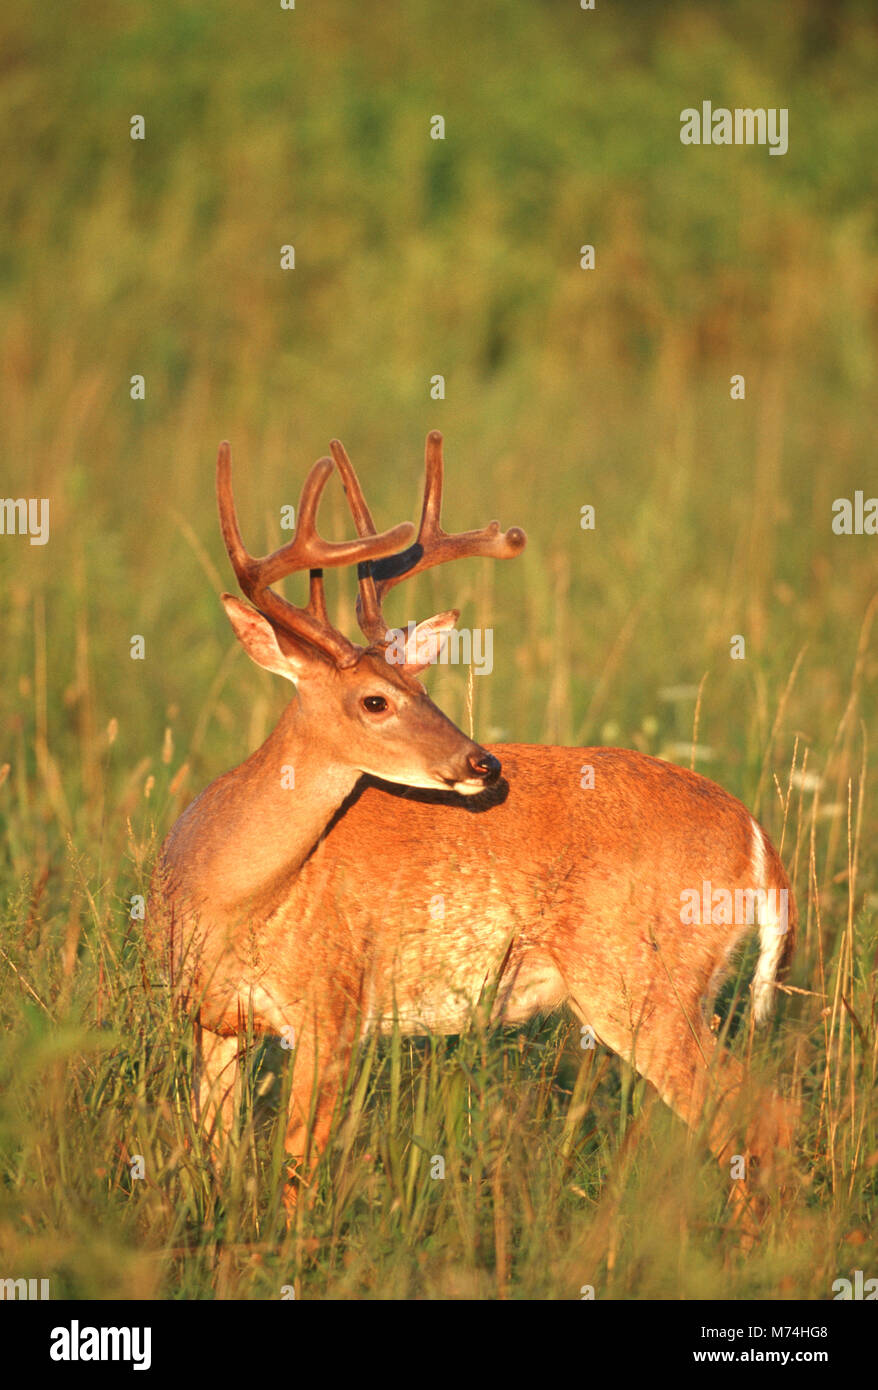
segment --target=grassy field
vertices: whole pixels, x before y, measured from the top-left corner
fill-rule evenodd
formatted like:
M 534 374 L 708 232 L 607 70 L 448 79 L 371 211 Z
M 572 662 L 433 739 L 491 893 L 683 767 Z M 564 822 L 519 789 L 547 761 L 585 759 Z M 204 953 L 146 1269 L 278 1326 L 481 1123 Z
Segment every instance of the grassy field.
M 0 1276 L 50 1277 L 55 1298 L 277 1298 L 287 1285 L 300 1297 L 577 1298 L 586 1284 L 601 1298 L 826 1298 L 836 1277 L 877 1276 L 878 808 L 878 536 L 833 534 L 832 500 L 878 492 L 874 441 L 878 272 L 874 174 L 878 32 L 866 4 L 632 4 L 587 12 L 560 0 L 388 6 L 166 3 L 148 10 L 87 0 L 76 7 L 12 7 L 1 16 L 0 492 L 51 500 L 50 543 L 1 536 Z M 747 1255 L 730 1226 L 726 1183 L 710 1158 L 618 1058 L 578 1048 L 579 1028 L 567 1017 L 452 1039 L 371 1043 L 357 1061 L 346 1119 L 320 1169 L 315 1199 L 286 1230 L 278 1200 L 284 1154 L 270 1125 L 245 1129 L 217 1185 L 184 1106 L 188 1027 L 171 1013 L 131 912 L 161 840 L 189 799 L 266 737 L 285 695 L 237 651 L 216 595 L 233 584 L 214 515 L 213 468 L 218 440 L 232 440 L 242 527 L 256 549 L 280 543 L 279 515 L 333 435 L 345 441 L 382 527 L 415 515 L 427 429 L 445 432 L 448 527 L 521 524 L 530 540 L 520 561 L 437 569 L 394 595 L 392 619 L 460 606 L 462 626 L 494 627 L 494 674 L 474 681 L 476 738 L 628 746 L 694 766 L 746 801 L 782 848 L 802 915 L 801 944 L 777 1020 L 752 1057 L 803 1104 L 795 1190 Z M 682 146 L 678 113 L 708 98 L 716 105 L 790 108 L 790 152 Z M 427 678 L 436 702 L 467 726 L 467 672 L 446 666 Z M 352 584 L 334 583 L 332 608 L 352 634 Z M 345 534 L 338 488 L 323 508 L 326 533 Z M 748 1052 L 747 1018 L 734 1009 L 733 1047 Z M 446 1155 L 446 1181 L 430 1179 L 429 1154 Z M 595 270 L 580 269 L 582 244 L 595 245 Z M 295 245 L 295 270 L 280 270 L 282 245 Z M 129 139 L 132 115 L 145 117 L 146 139 Z M 596 507 L 596 529 L 580 529 L 582 505 Z M 445 141 L 429 138 L 433 115 L 445 116 Z M 429 398 L 434 375 L 446 377 L 445 400 Z M 747 398 L 731 399 L 730 377 L 741 373 Z M 132 375 L 145 377 L 145 400 L 130 398 Z M 746 638 L 746 660 L 730 659 L 735 634 Z

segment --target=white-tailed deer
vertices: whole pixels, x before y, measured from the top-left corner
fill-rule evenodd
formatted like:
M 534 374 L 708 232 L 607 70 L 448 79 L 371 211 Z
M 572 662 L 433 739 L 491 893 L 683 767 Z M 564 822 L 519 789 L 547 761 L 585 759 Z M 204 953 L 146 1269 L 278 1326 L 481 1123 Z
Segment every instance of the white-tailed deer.
M 241 1019 L 252 1019 L 254 1032 L 296 1039 L 287 1145 L 301 1178 L 324 1143 L 354 1040 L 368 1029 L 453 1033 L 463 1030 L 488 986 L 496 1020 L 514 1023 L 567 1004 L 598 1040 L 631 1063 L 692 1128 L 702 1122 L 716 1156 L 750 1152 L 767 1164 L 791 1141 L 790 1109 L 773 1093 L 761 1097 L 746 1132 L 739 1128 L 744 1071 L 714 1038 L 704 1014 L 749 926 L 758 918 L 761 949 L 751 992 L 757 1020 L 770 1013 L 777 975 L 788 961 L 794 941 L 795 911 L 784 868 L 768 837 L 740 802 L 701 776 L 630 750 L 475 744 L 433 704 L 417 677 L 431 659 L 424 640 L 449 631 L 459 615 L 445 612 L 410 632 L 400 661 L 382 615 L 381 602 L 391 586 L 438 563 L 465 556 L 513 557 L 525 546 L 524 532 L 499 526 L 448 536 L 441 528 L 442 440 L 437 431 L 427 436 L 425 501 L 417 539 L 408 524 L 377 534 L 353 468 L 340 443 L 315 464 L 303 488 L 294 539 L 270 556 L 254 560 L 243 546 L 232 499 L 229 446 L 220 446 L 216 488 L 224 542 L 247 604 L 225 593 L 222 601 L 238 639 L 254 662 L 294 682 L 297 692 L 264 745 L 202 792 L 171 829 L 156 870 L 154 920 L 168 923 L 163 941 L 176 987 L 199 1017 L 201 1046 L 195 1100 L 214 1125 L 229 1126 Z M 322 569 L 357 563 L 359 579 L 358 619 L 369 645 L 354 645 L 327 621 Z M 315 512 L 335 460 L 359 537 L 330 544 L 317 535 Z M 310 570 L 310 601 L 298 608 L 270 588 L 282 575 Z

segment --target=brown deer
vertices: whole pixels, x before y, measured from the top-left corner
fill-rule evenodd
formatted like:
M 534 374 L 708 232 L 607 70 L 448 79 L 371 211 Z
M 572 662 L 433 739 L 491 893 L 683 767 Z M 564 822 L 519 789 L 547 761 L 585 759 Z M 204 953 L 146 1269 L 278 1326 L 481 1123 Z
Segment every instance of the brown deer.
M 197 1015 L 200 1043 L 194 1094 L 197 1111 L 220 1133 L 230 1127 L 242 1019 L 251 1019 L 255 1033 L 295 1040 L 295 1059 L 286 1145 L 302 1181 L 328 1137 L 341 1082 L 355 1041 L 369 1029 L 449 1033 L 463 1031 L 488 986 L 495 1020 L 513 1024 L 566 1003 L 597 1040 L 632 1063 L 692 1129 L 701 1124 L 717 1157 L 750 1152 L 766 1165 L 792 1141 L 791 1109 L 773 1093 L 756 1099 L 757 1118 L 739 1127 L 746 1074 L 711 1032 L 704 1013 L 755 916 L 762 944 L 752 987 L 754 1016 L 765 1020 L 794 943 L 795 911 L 782 863 L 767 836 L 741 803 L 715 784 L 677 766 L 629 750 L 508 744 L 488 749 L 472 741 L 433 704 L 418 678 L 459 615 L 446 611 L 393 641 L 380 606 L 393 585 L 434 565 L 466 556 L 513 557 L 526 545 L 523 531 L 498 526 L 451 536 L 441 529 L 442 438 L 434 431 L 427 438 L 425 499 L 417 539 L 408 523 L 378 534 L 349 459 L 337 440 L 304 482 L 294 539 L 266 558 L 254 559 L 243 547 L 232 496 L 230 446 L 221 444 L 217 467 L 218 512 L 231 563 L 249 605 L 226 593 L 221 598 L 237 638 L 255 663 L 294 682 L 297 692 L 264 745 L 201 792 L 170 830 L 157 867 L 154 896 L 175 987 Z M 327 618 L 322 569 L 358 564 L 358 619 L 368 645 L 352 644 Z M 316 531 L 316 509 L 335 460 L 359 538 L 329 544 Z M 310 570 L 310 600 L 296 607 L 271 588 L 282 576 Z

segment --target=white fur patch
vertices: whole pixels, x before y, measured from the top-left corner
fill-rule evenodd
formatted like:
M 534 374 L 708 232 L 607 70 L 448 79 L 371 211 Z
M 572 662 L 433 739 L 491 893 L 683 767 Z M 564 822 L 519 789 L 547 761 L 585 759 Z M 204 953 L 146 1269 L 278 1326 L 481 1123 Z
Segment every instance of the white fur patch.
M 756 909 L 760 940 L 760 952 L 751 987 L 755 1023 L 760 1026 L 769 1019 L 774 1009 L 776 976 L 784 948 L 784 940 L 789 924 L 789 908 L 786 889 L 775 887 L 760 897 Z M 768 862 L 763 833 L 755 821 L 751 821 L 753 838 L 750 861 L 754 886 L 767 890 Z

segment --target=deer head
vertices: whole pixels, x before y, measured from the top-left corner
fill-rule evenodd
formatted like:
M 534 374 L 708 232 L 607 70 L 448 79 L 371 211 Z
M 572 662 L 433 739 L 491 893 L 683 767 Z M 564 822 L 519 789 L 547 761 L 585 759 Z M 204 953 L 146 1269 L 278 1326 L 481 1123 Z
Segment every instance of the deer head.
M 398 784 L 474 795 L 498 780 L 499 759 L 464 735 L 432 702 L 418 677 L 434 656 L 437 641 L 450 632 L 460 614 L 453 609 L 422 622 L 408 635 L 400 661 L 380 607 L 387 591 L 402 580 L 439 563 L 469 555 L 510 558 L 522 551 L 527 537 L 518 527 L 502 533 L 496 520 L 481 530 L 449 536 L 440 526 L 443 465 L 441 435 L 436 430 L 427 437 L 425 493 L 419 533 L 407 522 L 378 534 L 350 460 L 338 440 L 331 443 L 332 458 L 322 458 L 313 466 L 303 486 L 293 539 L 267 557 L 255 558 L 244 549 L 232 498 L 230 445 L 221 444 L 217 464 L 217 496 L 223 537 L 240 587 L 250 604 L 226 593 L 221 598 L 236 635 L 253 661 L 293 682 L 297 690 L 296 728 L 299 735 L 319 744 L 328 765 L 343 766 Z M 356 645 L 328 622 L 322 570 L 354 563 L 358 568 L 358 621 L 369 645 Z M 335 463 L 342 479 L 358 534 L 355 540 L 328 542 L 317 533 L 316 516 L 321 495 Z M 308 568 L 311 587 L 307 606 L 297 607 L 270 588 L 279 578 Z

